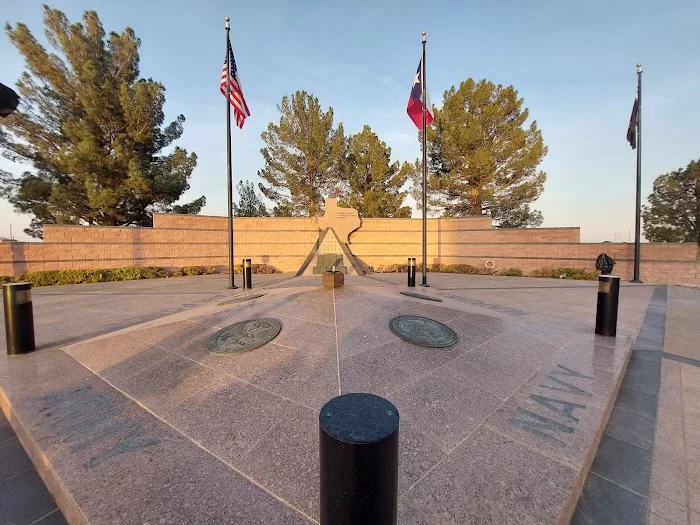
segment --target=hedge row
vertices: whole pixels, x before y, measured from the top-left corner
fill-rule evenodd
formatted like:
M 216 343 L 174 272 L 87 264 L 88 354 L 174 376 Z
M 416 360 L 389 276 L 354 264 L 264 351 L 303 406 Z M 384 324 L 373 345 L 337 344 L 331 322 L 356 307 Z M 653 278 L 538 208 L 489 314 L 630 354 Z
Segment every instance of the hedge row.
M 186 266 L 176 268 L 146 267 L 128 267 L 105 269 L 65 270 L 53 270 L 30 272 L 15 278 L 7 277 L 0 277 L 0 283 L 15 282 L 30 282 L 35 286 L 44 286 L 89 283 L 136 280 L 199 275 L 219 273 L 216 267 L 212 266 L 207 267 L 199 266 Z M 275 267 L 265 264 L 252 264 L 252 272 L 258 274 L 268 274 L 277 273 Z M 242 273 L 242 265 L 234 265 L 234 273 Z
M 466 264 L 428 264 L 426 270 L 432 272 L 483 275 L 492 275 L 522 277 L 523 273 L 520 269 L 514 268 L 509 268 L 499 271 L 495 271 Z M 530 277 L 553 278 L 581 280 L 596 280 L 601 273 L 597 270 L 588 270 L 577 268 L 556 268 L 552 269 L 546 269 L 536 270 L 531 273 Z M 372 270 L 376 273 L 404 273 L 408 271 L 408 266 L 405 264 L 391 264 L 393 265 L 380 266 Z M 422 272 L 422 264 L 418 264 L 416 270 L 418 273 Z

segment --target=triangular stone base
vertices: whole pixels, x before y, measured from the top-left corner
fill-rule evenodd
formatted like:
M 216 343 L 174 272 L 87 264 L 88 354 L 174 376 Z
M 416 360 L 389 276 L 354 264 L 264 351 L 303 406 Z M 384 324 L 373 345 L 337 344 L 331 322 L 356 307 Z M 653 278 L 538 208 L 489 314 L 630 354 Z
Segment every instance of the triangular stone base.
M 329 270 L 331 270 L 334 265 L 336 270 L 349 275 L 365 275 L 360 266 L 345 243 L 340 242 L 335 232 L 332 228 L 327 228 L 325 231 L 321 232 L 318 239 L 304 263 L 297 273 L 297 276 L 302 276 L 320 275 Z

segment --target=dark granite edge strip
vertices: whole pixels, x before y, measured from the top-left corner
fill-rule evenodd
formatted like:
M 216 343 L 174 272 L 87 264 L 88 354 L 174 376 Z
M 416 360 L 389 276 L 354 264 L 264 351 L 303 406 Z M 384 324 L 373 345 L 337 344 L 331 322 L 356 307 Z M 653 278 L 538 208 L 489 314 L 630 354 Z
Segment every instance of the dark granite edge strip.
M 0 388 L 0 409 L 5 415 L 34 466 L 39 476 L 46 486 L 50 494 L 54 499 L 56 504 L 68 522 L 75 525 L 89 525 L 88 520 L 69 491 L 61 481 L 51 465 L 44 456 L 39 445 L 34 439 L 13 407 L 8 397 L 2 388 Z
M 667 298 L 667 285 L 657 285 L 655 288 L 649 301 L 646 312 L 638 333 L 638 337 L 644 328 L 651 326 L 647 322 L 648 314 L 654 310 L 661 308 L 663 311 L 663 320 L 661 329 L 665 331 Z M 650 450 L 647 451 L 649 455 L 650 462 L 653 462 L 653 453 L 655 442 L 655 437 L 657 422 L 660 384 L 661 378 L 661 366 L 659 366 L 658 371 L 650 375 L 655 376 L 659 384 L 656 395 L 656 416 L 653 418 L 654 422 L 654 432 Z M 649 494 L 651 487 L 651 477 L 650 475 L 649 484 L 646 488 L 646 494 L 641 494 L 623 487 L 618 483 L 613 480 L 608 480 L 624 489 L 632 494 L 643 497 L 645 501 L 644 513 L 648 520 L 649 512 Z M 607 523 L 608 519 L 601 507 L 596 507 L 596 512 L 600 514 L 593 517 L 596 523 Z M 633 350 L 637 349 L 637 339 L 635 339 L 628 357 L 628 361 L 625 365 L 625 373 L 621 375 L 621 379 L 620 384 L 626 378 L 628 369 L 627 366 Z M 606 433 L 607 432 L 607 424 L 604 433 L 610 437 L 618 440 L 630 446 L 646 450 L 636 445 Z M 606 479 L 608 479 L 594 472 L 591 468 L 586 479 L 586 483 L 589 476 L 596 476 Z M 611 399 L 614 406 L 617 404 L 619 389 Z M 575 517 L 580 507 L 580 499 L 574 514 Z M 663 348 L 663 344 L 661 344 L 661 351 Z M 665 351 L 662 355 L 666 356 Z M 615 460 L 620 461 L 617 457 Z
M 666 352 L 662 352 L 662 357 L 671 360 L 679 362 L 685 364 L 697 367 L 700 367 L 700 360 L 697 360 L 690 358 L 674 354 Z

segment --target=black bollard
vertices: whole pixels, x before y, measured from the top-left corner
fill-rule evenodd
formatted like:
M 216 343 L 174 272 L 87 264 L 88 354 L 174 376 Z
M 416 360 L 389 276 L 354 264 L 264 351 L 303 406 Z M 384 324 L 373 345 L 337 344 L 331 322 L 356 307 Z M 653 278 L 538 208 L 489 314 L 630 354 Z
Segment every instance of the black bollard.
M 397 519 L 399 413 L 395 406 L 385 398 L 365 393 L 351 393 L 334 397 L 322 407 L 319 417 L 320 435 L 320 525 L 396 525 Z
M 7 355 L 18 355 L 35 350 L 35 343 L 33 319 L 33 308 L 31 296 L 31 283 L 27 282 L 13 283 L 3 284 L 3 297 L 7 351 Z
M 244 289 L 252 289 L 252 270 L 251 259 L 243 259 L 243 285 Z
M 408 258 L 408 287 L 415 287 L 416 275 L 416 258 Z
M 597 298 L 597 307 L 595 333 L 604 336 L 615 336 L 616 332 L 619 294 L 620 277 L 608 275 L 599 275 L 599 286 Z

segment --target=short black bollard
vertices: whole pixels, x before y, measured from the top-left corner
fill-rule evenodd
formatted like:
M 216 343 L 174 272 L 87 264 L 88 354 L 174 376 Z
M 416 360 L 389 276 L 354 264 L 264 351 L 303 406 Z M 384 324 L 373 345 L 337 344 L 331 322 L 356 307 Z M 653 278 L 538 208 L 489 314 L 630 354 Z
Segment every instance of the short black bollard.
M 18 355 L 35 350 L 35 343 L 33 319 L 33 308 L 31 296 L 31 283 L 27 282 L 13 283 L 3 284 L 3 297 L 7 351 L 7 355 Z
M 364 393 L 350 393 L 333 398 L 322 407 L 319 417 L 320 435 L 320 525 L 396 525 L 397 519 L 399 412 L 392 403 L 381 397 Z
M 597 300 L 597 307 L 595 333 L 599 335 L 608 336 L 616 336 L 616 332 L 618 308 L 620 277 L 608 275 L 599 275 L 599 286 Z
M 244 289 L 252 289 L 252 270 L 251 259 L 243 259 L 243 285 Z
M 408 258 L 408 287 L 415 287 L 416 273 L 416 258 Z

